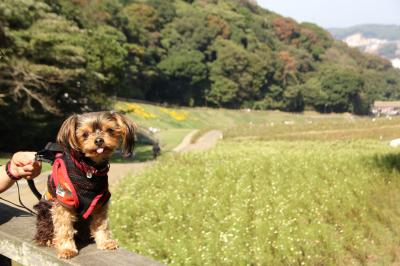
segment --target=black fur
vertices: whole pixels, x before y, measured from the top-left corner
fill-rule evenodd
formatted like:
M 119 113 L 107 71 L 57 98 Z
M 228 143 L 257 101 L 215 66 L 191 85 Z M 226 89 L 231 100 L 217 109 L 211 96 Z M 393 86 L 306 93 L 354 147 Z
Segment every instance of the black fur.
M 52 243 L 53 238 L 54 234 L 54 227 L 53 223 L 50 209 L 52 208 L 52 204 L 50 202 L 43 200 L 42 199 L 39 203 L 34 206 L 34 208 L 37 212 L 37 217 L 36 226 L 37 230 L 34 239 L 38 245 L 43 246 L 50 246 Z

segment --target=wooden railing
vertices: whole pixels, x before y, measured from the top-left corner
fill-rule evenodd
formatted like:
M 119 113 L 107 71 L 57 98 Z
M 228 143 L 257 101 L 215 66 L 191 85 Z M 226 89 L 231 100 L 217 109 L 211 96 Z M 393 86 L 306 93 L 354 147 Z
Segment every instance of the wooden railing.
M 147 258 L 127 251 L 121 248 L 114 251 L 105 251 L 96 249 L 95 244 L 88 244 L 80 248 L 78 256 L 68 260 L 59 260 L 56 255 L 55 249 L 39 247 L 33 242 L 33 238 L 35 230 L 35 217 L 28 213 L 1 203 L 0 204 L 0 265 L 12 265 L 12 261 L 28 266 L 69 265 L 124 266 L 139 266 L 152 265 L 157 266 L 162 264 Z

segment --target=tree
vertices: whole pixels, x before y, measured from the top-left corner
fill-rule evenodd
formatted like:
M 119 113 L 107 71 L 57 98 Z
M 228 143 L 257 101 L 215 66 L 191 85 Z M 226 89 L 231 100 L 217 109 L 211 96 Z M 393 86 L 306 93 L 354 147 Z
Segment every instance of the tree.
M 300 36 L 298 24 L 293 20 L 288 18 L 278 17 L 280 18 L 276 18 L 272 21 L 273 25 L 274 31 L 278 38 L 282 41 L 289 44 L 294 40 Z
M 41 145 L 45 142 L 51 140 L 46 132 L 53 132 L 57 122 L 62 120 L 64 116 L 72 112 L 82 112 L 101 109 L 107 106 L 107 94 L 102 85 L 98 73 L 88 68 L 86 55 L 84 47 L 88 40 L 86 32 L 79 29 L 74 23 L 52 13 L 48 13 L 49 7 L 43 4 L 33 3 L 33 19 L 29 25 L 16 23 L 14 16 L 4 21 L 5 27 L 4 34 L 8 42 L 6 49 L 10 51 L 7 61 L 0 61 L 0 91 L 2 106 L 0 110 L 1 121 L 8 125 L 0 129 L 0 135 L 5 136 L 0 149 L 17 149 L 22 147 L 27 148 L 37 145 Z M 16 128 L 26 128 L 32 127 L 31 131 L 23 134 L 25 138 L 15 139 L 11 133 Z M 14 5 L 9 4 L 0 8 L 3 12 Z M 17 7 L 26 2 L 16 2 Z
M 263 88 L 267 85 L 267 77 L 270 71 L 270 63 L 271 57 L 268 49 L 258 49 L 256 53 L 251 53 L 230 41 L 219 38 L 213 48 L 216 54 L 216 60 L 209 64 L 210 70 L 210 79 L 212 80 L 212 84 L 207 96 L 210 101 L 223 106 L 239 106 L 241 102 L 248 100 L 254 100 L 261 97 Z M 215 98 L 219 91 L 226 92 L 231 89 L 235 89 L 229 95 L 236 94 L 236 97 L 232 97 L 230 102 L 225 101 L 218 103 L 218 97 Z M 232 82 L 226 84 L 226 88 L 222 88 L 224 83 L 220 81 L 228 79 Z M 237 86 L 232 86 L 234 82 Z
M 126 59 L 128 52 L 125 46 L 126 40 L 125 36 L 121 32 L 114 28 L 106 25 L 101 25 L 88 32 L 88 40 L 85 44 L 85 51 L 88 51 L 85 55 L 87 59 L 87 66 L 90 70 L 100 74 L 103 78 L 106 85 L 111 90 L 113 86 L 119 85 L 126 63 Z
M 165 99 L 187 105 L 191 102 L 201 103 L 204 96 L 203 89 L 207 82 L 207 67 L 204 62 L 204 56 L 201 52 L 194 50 L 187 51 L 184 51 L 172 53 L 162 61 L 160 62 L 158 66 L 165 79 L 166 82 L 163 87 L 162 99 Z
M 162 39 L 161 44 L 167 51 L 192 50 L 197 50 L 205 52 L 218 35 L 228 35 L 229 33 L 228 29 L 223 24 L 222 20 L 218 21 L 215 17 L 208 17 L 200 12 L 195 12 L 194 10 L 190 10 L 182 17 L 178 17 L 168 24 L 166 26 L 161 32 Z
M 303 111 L 305 106 L 303 97 L 302 88 L 301 86 L 290 86 L 284 91 L 283 95 L 284 103 L 284 108 L 286 111 L 295 112 L 299 112 Z
M 320 72 L 318 76 L 306 83 L 303 90 L 304 96 L 305 94 L 306 103 L 310 104 L 319 111 L 324 112 L 352 112 L 366 109 L 360 106 L 362 99 L 361 94 L 364 83 L 360 75 L 352 69 L 345 68 L 335 65 L 330 66 L 326 66 L 323 71 Z
M 297 75 L 296 77 L 297 71 L 297 63 L 295 58 L 287 51 L 282 51 L 280 52 L 279 53 L 279 59 L 280 59 L 282 63 L 281 74 L 281 78 L 282 83 L 285 87 L 290 82 L 296 82 L 297 80 Z

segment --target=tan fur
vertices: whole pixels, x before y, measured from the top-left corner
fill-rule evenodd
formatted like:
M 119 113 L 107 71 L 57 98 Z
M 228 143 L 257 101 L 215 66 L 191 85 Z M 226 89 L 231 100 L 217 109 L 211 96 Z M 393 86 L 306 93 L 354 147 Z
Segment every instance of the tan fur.
M 131 153 L 134 146 L 135 139 L 134 138 L 135 133 L 137 128 L 137 125 L 125 116 L 121 114 L 117 113 L 113 113 L 114 116 L 117 121 L 117 122 L 122 133 L 121 135 L 122 139 L 122 144 L 125 154 L 129 154 Z
M 114 149 L 118 146 L 120 142 L 119 140 L 122 140 L 122 147 L 125 153 L 131 153 L 134 145 L 135 138 L 136 124 L 123 115 L 115 112 L 103 112 L 99 113 L 91 113 L 78 116 L 77 120 L 76 137 L 78 143 L 78 149 L 83 152 L 86 156 L 99 163 L 110 157 Z M 96 147 L 95 142 L 96 138 L 102 138 L 104 142 L 105 151 L 100 155 L 96 153 Z
M 57 142 L 58 142 L 66 146 L 75 150 L 79 150 L 79 144 L 75 133 L 77 125 L 77 115 L 72 115 L 64 121 L 57 135 Z
M 117 242 L 111 238 L 111 233 L 109 229 L 108 218 L 107 211 L 108 213 L 108 204 L 96 209 L 92 214 L 93 219 L 90 225 L 91 236 L 95 239 L 96 244 L 98 249 L 107 249 L 109 250 L 116 249 L 118 246 Z
M 76 256 L 78 253 L 75 243 L 74 239 L 74 235 L 76 231 L 73 226 L 73 224 L 76 220 L 76 216 L 73 212 L 57 203 L 56 203 L 51 210 L 54 227 L 54 237 L 53 242 L 57 251 L 57 257 L 67 259 Z
M 119 144 L 121 139 L 123 149 L 127 154 L 132 152 L 135 139 L 136 124 L 123 115 L 115 112 L 97 112 L 71 116 L 63 123 L 57 136 L 57 142 L 82 153 L 93 161 L 97 165 L 102 165 L 108 161 L 114 150 Z M 35 237 L 37 243 L 44 245 L 54 244 L 59 258 L 67 259 L 76 256 L 78 252 L 74 239 L 75 230 L 74 225 L 77 219 L 75 213 L 56 202 L 51 208 L 49 204 L 37 207 L 43 210 L 38 218 L 38 231 Z M 118 246 L 116 241 L 111 238 L 111 234 L 109 228 L 107 215 L 108 205 L 103 206 L 99 206 L 91 213 L 92 219 L 90 226 L 91 235 L 94 238 L 99 249 L 116 249 Z M 50 220 L 46 212 L 46 207 L 48 213 L 50 208 L 52 224 L 54 227 L 54 235 L 50 234 L 43 235 L 39 232 L 46 232 L 47 221 Z M 95 139 L 100 139 L 104 142 L 99 146 Z M 105 150 L 100 153 L 96 152 L 101 146 Z

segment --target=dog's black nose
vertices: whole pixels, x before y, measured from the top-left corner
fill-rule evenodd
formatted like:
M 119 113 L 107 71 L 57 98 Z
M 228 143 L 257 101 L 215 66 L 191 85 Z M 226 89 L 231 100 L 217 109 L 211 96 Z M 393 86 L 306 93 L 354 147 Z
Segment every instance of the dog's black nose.
M 100 146 L 104 143 L 104 139 L 102 138 L 96 138 L 95 140 L 95 144 L 98 146 Z

